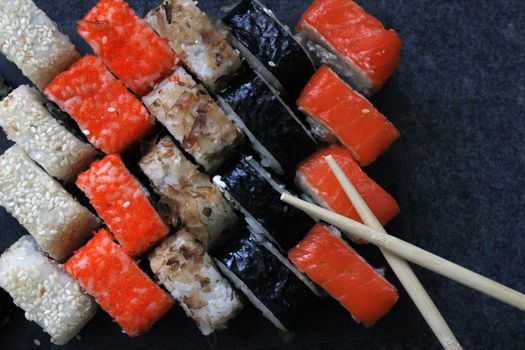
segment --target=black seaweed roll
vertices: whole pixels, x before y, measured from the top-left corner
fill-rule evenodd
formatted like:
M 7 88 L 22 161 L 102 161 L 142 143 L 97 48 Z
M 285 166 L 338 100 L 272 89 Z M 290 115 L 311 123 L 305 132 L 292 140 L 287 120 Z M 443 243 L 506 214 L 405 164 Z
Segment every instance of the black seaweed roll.
M 230 27 L 232 36 L 232 43 L 256 70 L 257 70 L 278 90 L 285 93 L 293 101 L 297 98 L 309 79 L 314 73 L 314 65 L 305 50 L 294 37 L 288 28 L 281 23 L 270 10 L 258 1 L 254 0 L 244 0 L 226 15 L 223 21 Z
M 232 206 L 243 213 L 249 225 L 258 233 L 263 235 L 276 244 L 281 250 L 285 252 L 300 242 L 314 225 L 314 221 L 308 216 L 299 210 L 281 201 L 280 196 L 286 190 L 284 186 L 273 179 L 269 173 L 264 170 L 260 164 L 250 157 L 244 157 L 232 168 L 213 178 L 214 183 L 223 193 Z
M 277 174 L 283 174 L 295 169 L 298 164 L 316 150 L 316 143 L 308 131 L 292 111 L 262 78 L 246 66 L 243 72 L 230 82 L 230 86 L 219 94 L 218 100 L 223 108 L 232 119 L 245 133 L 254 148 L 261 157 L 263 166 L 272 168 Z

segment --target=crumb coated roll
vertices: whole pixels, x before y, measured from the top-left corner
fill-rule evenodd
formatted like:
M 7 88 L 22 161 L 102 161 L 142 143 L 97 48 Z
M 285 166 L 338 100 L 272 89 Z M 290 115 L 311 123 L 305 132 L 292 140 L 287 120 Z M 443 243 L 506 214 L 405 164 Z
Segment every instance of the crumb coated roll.
M 172 306 L 172 299 L 143 272 L 132 259 L 127 256 L 123 251 L 113 240 L 111 234 L 104 230 L 100 230 L 87 244 L 76 252 L 67 262 L 64 266 L 65 270 L 72 275 L 89 294 L 93 296 L 102 309 L 112 316 L 115 320 L 130 337 L 138 336 L 151 328 L 155 322 L 163 316 Z
M 299 109 L 307 114 L 314 130 L 318 130 L 317 135 L 324 141 L 328 141 L 333 136 L 349 149 L 357 162 L 362 166 L 368 165 L 377 159 L 399 137 L 399 133 L 392 123 L 381 114 L 366 98 L 346 84 L 327 66 L 323 65 L 309 81 L 297 102 Z
M 148 251 L 158 242 L 168 235 L 169 229 L 151 204 L 145 190 L 134 176 L 128 170 L 118 155 L 110 155 L 93 163 L 88 170 L 80 174 L 77 179 L 76 184 L 87 196 L 95 209 L 119 242 L 125 252 L 131 256 L 138 256 Z
M 153 252 L 149 257 L 151 269 L 160 281 L 180 304 L 188 316 L 194 320 L 203 334 L 208 335 L 216 331 L 226 329 L 227 323 L 241 311 L 243 306 L 240 299 L 228 282 L 218 271 L 214 265 L 204 246 L 190 233 L 185 230 L 181 231 L 163 241 Z
M 124 85 L 109 72 L 100 59 L 93 56 L 87 55 L 73 65 L 66 71 L 55 77 L 45 90 L 46 96 L 52 101 L 56 103 L 74 119 L 92 144 L 108 154 L 121 152 L 134 142 L 143 137 L 154 127 L 154 121 L 140 101 L 126 89 Z
M 24 75 L 28 77 L 39 89 L 43 89 L 54 77 L 80 58 L 78 53 L 67 36 L 61 33 L 54 22 L 30 0 L 1 0 L 0 5 L 0 52 L 19 67 Z
M 142 95 L 150 91 L 153 86 L 171 73 L 179 59 L 166 42 L 157 35 L 144 20 L 138 17 L 124 0 L 100 0 L 78 23 L 78 32 L 86 40 L 93 50 L 105 63 L 110 69 L 124 84 L 138 95 Z
M 219 191 L 211 182 L 209 176 L 199 171 L 195 165 L 188 160 L 184 156 L 169 137 L 164 137 L 142 158 L 139 165 L 151 182 L 155 190 L 161 197 L 161 203 L 169 208 L 169 219 L 176 227 L 178 220 L 208 248 L 213 249 L 223 243 L 227 237 L 226 232 L 235 227 L 238 220 L 236 215 Z
M 0 103 L 0 124 L 9 139 L 17 143 L 33 160 L 39 164 L 52 176 L 58 179 L 66 181 L 71 180 L 80 171 L 84 169 L 94 160 L 96 153 L 92 146 L 81 141 L 71 133 L 52 116 L 44 105 L 45 101 L 42 95 L 35 89 L 23 84 L 16 89 Z
M 61 345 L 65 344 L 79 333 L 84 326 L 94 315 L 98 309 L 96 304 L 65 271 L 52 261 L 47 258 L 30 236 L 23 236 L 0 256 L 0 287 L 10 294 L 15 304 L 24 310 L 26 319 L 37 323 L 51 336 L 51 340 L 54 344 Z
M 164 0 L 160 6 L 152 10 L 146 15 L 145 19 L 155 30 L 160 36 L 167 40 L 171 47 L 189 68 L 192 73 L 210 89 L 214 91 L 221 89 L 218 85 L 221 79 L 234 73 L 242 65 L 237 51 L 230 46 L 226 39 L 227 32 L 219 29 L 214 26 L 206 14 L 201 11 L 193 0 Z
M 6 151 L 0 158 L 0 204 L 19 221 L 34 238 L 42 249 L 57 261 L 61 261 L 69 256 L 77 248 L 87 241 L 92 232 L 100 226 L 100 220 L 63 189 L 61 185 L 42 170 L 38 165 L 34 163 L 20 147 L 16 145 Z
M 216 170 L 228 157 L 235 147 L 242 139 L 242 133 L 209 95 L 203 87 L 195 82 L 189 74 L 180 66 L 172 75 L 163 81 L 149 94 L 141 98 L 152 115 L 156 117 L 168 130 L 185 150 L 201 165 L 209 172 Z

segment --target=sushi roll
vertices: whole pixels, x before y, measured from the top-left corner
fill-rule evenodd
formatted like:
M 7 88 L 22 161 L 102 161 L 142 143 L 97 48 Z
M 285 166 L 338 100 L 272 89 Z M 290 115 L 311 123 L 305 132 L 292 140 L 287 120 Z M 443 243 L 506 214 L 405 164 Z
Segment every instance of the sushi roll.
M 19 146 L 14 145 L 0 157 L 0 203 L 35 239 L 41 248 L 55 260 L 61 261 L 68 257 L 73 251 L 87 241 L 92 232 L 100 226 L 100 220 L 84 207 L 36 164 L 30 158 Z
M 257 70 L 276 90 L 290 98 L 292 101 L 296 99 L 314 71 L 314 64 L 303 47 L 295 38 L 287 26 L 283 25 L 270 10 L 257 0 L 243 0 L 222 19 L 230 30 L 232 43 L 253 68 Z
M 152 10 L 144 18 L 161 37 L 165 39 L 194 75 L 212 91 L 220 90 L 221 81 L 232 75 L 241 65 L 241 60 L 237 51 L 231 47 L 227 40 L 227 31 L 216 28 L 208 16 L 199 9 L 193 0 L 163 0 L 160 6 Z
M 0 100 L 2 100 L 9 94 L 11 90 L 10 86 L 6 83 L 4 78 L 1 74 L 0 77 Z
M 74 119 L 89 141 L 96 147 L 109 154 L 122 152 L 133 143 L 147 134 L 154 127 L 154 120 L 148 113 L 146 109 L 138 99 L 126 89 L 124 85 L 109 72 L 100 59 L 93 56 L 87 55 L 73 65 L 66 71 L 55 77 L 45 90 L 46 96 L 52 101 L 56 103 Z
M 43 89 L 54 77 L 81 57 L 67 36 L 61 33 L 54 22 L 30 0 L 1 0 L 0 5 L 0 52 L 19 67 L 23 74 L 31 80 L 39 89 Z
M 360 222 L 360 217 L 344 192 L 338 181 L 331 171 L 325 159 L 329 155 L 333 156 L 346 175 L 352 182 L 374 214 L 381 223 L 385 225 L 396 216 L 400 213 L 400 209 L 395 199 L 364 173 L 357 163 L 353 159 L 352 154 L 344 148 L 339 146 L 331 146 L 319 151 L 303 162 L 298 169 L 296 175 L 296 182 L 299 187 L 318 204 L 339 214 Z
M 125 333 L 131 337 L 138 336 L 149 330 L 154 324 L 159 319 L 172 307 L 172 299 L 144 273 L 130 257 L 114 242 L 110 233 L 105 230 L 100 230 L 87 244 L 76 252 L 65 264 L 64 268 L 96 301 L 122 328 Z
M 396 288 L 392 285 L 371 266 L 356 252 L 346 243 L 326 226 L 317 224 L 299 244 L 288 252 L 288 256 L 294 265 L 316 283 L 322 287 L 348 310 L 357 323 L 362 323 L 366 326 L 371 326 L 386 314 L 395 304 L 399 298 Z
M 286 251 L 298 243 L 314 225 L 314 221 L 308 216 L 299 210 L 281 201 L 280 196 L 286 190 L 284 185 L 273 179 L 269 173 L 264 170 L 260 164 L 250 157 L 243 157 L 237 164 L 220 175 L 215 176 L 213 180 L 216 186 L 225 193 L 225 198 L 231 203 L 233 207 L 242 212 L 251 227 L 258 233 L 263 235 L 278 246 L 281 250 Z
M 32 237 L 27 235 L 22 237 L 0 256 L 0 287 L 10 294 L 15 304 L 24 310 L 26 318 L 30 321 L 36 322 L 43 330 L 51 336 L 51 342 L 58 345 L 64 345 L 79 333 L 82 328 L 88 323 L 98 310 L 97 305 L 63 269 L 45 256 Z
M 52 176 L 60 180 L 69 181 L 79 172 L 85 169 L 94 159 L 96 155 L 95 149 L 90 145 L 81 141 L 60 124 L 45 107 L 45 99 L 37 90 L 26 85 L 22 85 L 16 89 L 0 103 L 0 124 L 9 139 L 15 142 L 36 162 L 40 165 Z
M 393 74 L 400 64 L 401 41 L 397 33 L 393 30 L 386 30 L 380 22 L 352 0 L 315 0 L 303 15 L 296 29 L 309 52 L 319 61 L 330 66 L 356 89 L 367 96 L 380 89 L 387 79 Z
M 172 75 L 163 81 L 149 94 L 143 97 L 142 100 L 149 111 L 154 116 L 164 125 L 184 149 L 188 153 L 209 172 L 215 171 L 224 161 L 235 147 L 242 139 L 242 133 L 225 113 L 221 109 L 202 86 L 196 83 L 193 78 L 180 66 Z
M 328 66 L 323 65 L 310 80 L 298 99 L 297 104 L 300 110 L 308 116 L 308 120 L 317 137 L 324 141 L 337 140 L 349 149 L 356 161 L 362 166 L 369 165 L 379 157 L 399 136 L 397 129 L 364 97 L 342 81 Z
M 124 252 L 133 257 L 138 256 L 146 252 L 168 235 L 169 229 L 150 202 L 146 191 L 139 182 L 128 170 L 119 155 L 110 155 L 91 164 L 90 168 L 78 176 L 76 184 L 86 195 L 95 209 L 119 242 Z
M 78 32 L 86 40 L 93 50 L 104 62 L 115 75 L 130 89 L 138 95 L 142 95 L 150 91 L 153 86 L 169 75 L 173 70 L 179 59 L 166 42 L 158 36 L 146 22 L 138 17 L 124 0 L 100 0 L 78 23 Z
M 249 139 L 253 147 L 261 157 L 263 166 L 272 168 L 277 174 L 284 174 L 295 168 L 297 164 L 314 152 L 316 148 L 316 143 L 310 134 L 292 111 L 266 82 L 262 78 L 249 68 L 245 67 L 244 74 L 240 74 L 231 82 L 229 87 L 221 92 L 218 96 L 218 100 L 225 111 L 244 132 Z
M 199 171 L 195 165 L 185 158 L 183 154 L 169 137 L 164 137 L 140 160 L 139 166 L 149 179 L 154 189 L 161 197 L 161 204 L 168 208 L 168 221 L 175 226 L 183 225 L 207 247 L 211 250 L 225 242 L 228 237 L 227 232 L 234 228 L 238 221 L 237 216 L 216 187 L 212 184 L 208 175 Z
M 240 299 L 229 283 L 218 271 L 203 245 L 191 234 L 185 230 L 181 231 L 163 241 L 153 252 L 149 258 L 151 269 L 162 284 L 180 304 L 188 316 L 194 320 L 201 331 L 206 336 L 216 331 L 226 329 L 229 321 L 235 317 L 242 310 L 243 306 Z
M 283 331 L 290 327 L 304 312 L 307 307 L 316 301 L 317 297 L 306 283 L 311 284 L 305 277 L 292 266 L 286 258 L 279 254 L 277 250 L 268 242 L 262 243 L 263 239 L 251 233 L 245 228 L 240 228 L 239 239 L 232 242 L 226 247 L 215 255 L 217 265 L 227 278 L 234 284 L 237 289 L 241 290 L 255 307 L 260 310 L 267 319 L 279 329 Z

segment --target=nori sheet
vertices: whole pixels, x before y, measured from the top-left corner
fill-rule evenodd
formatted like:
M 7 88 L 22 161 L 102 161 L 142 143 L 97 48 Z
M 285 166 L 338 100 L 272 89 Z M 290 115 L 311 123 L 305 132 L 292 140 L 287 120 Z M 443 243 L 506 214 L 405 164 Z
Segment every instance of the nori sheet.
M 5 81 L 4 77 L 1 74 L 0 77 L 0 100 L 1 100 L 9 94 L 11 90 L 11 88 Z

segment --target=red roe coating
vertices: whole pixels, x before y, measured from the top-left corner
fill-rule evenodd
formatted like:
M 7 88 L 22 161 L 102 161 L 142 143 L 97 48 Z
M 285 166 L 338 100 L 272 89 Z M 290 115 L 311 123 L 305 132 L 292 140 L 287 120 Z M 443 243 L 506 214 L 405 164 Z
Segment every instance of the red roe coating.
M 154 121 L 140 101 L 126 89 L 126 87 L 109 72 L 100 59 L 93 56 L 87 55 L 73 65 L 66 71 L 58 75 L 45 89 L 45 95 L 72 116 L 92 144 L 106 153 L 119 153 L 126 149 L 132 143 L 146 135 L 154 125 Z
M 325 156 L 332 155 L 356 188 L 379 221 L 384 225 L 396 216 L 400 212 L 400 208 L 394 198 L 384 190 L 375 182 L 367 176 L 353 159 L 351 153 L 341 146 L 331 146 L 315 153 L 301 164 L 297 172 L 297 180 L 303 189 L 315 197 L 321 205 L 340 214 L 357 221 L 361 222 L 361 219 L 326 162 Z
M 368 165 L 377 159 L 399 136 L 397 129 L 363 96 L 348 86 L 327 66 L 323 65 L 310 80 L 296 103 L 300 109 L 305 112 L 317 122 L 328 128 L 352 153 L 356 161 L 362 166 Z
M 124 330 L 131 337 L 137 336 L 149 330 L 157 320 L 161 318 L 172 306 L 172 299 L 143 272 L 131 258 L 127 256 L 114 241 L 110 233 L 102 229 L 83 247 L 76 252 L 65 264 L 64 268 L 87 292 L 95 298 L 97 302 Z
M 335 50 L 337 54 L 344 57 L 352 62 L 377 86 L 381 86 L 398 67 L 400 63 L 401 40 L 395 31 L 385 29 L 379 20 L 369 14 L 361 7 L 352 0 L 316 0 L 304 13 L 297 27 L 298 32 L 302 31 L 307 27 L 312 28 L 319 35 Z
M 79 33 L 89 44 L 95 53 L 100 56 L 113 73 L 129 88 L 140 96 L 149 92 L 154 85 L 169 75 L 174 69 L 179 60 L 166 42 L 158 36 L 144 20 L 138 17 L 124 0 L 100 0 L 78 23 L 77 29 Z
M 113 233 L 125 252 L 132 257 L 141 255 L 149 250 L 157 243 L 168 235 L 169 229 L 150 203 L 146 194 L 138 181 L 127 169 L 118 155 L 110 155 L 93 163 L 89 169 L 79 175 L 76 184 L 87 196 L 99 215 Z
M 386 314 L 398 300 L 398 294 L 396 288 L 380 275 L 356 252 L 340 238 L 336 236 L 324 225 L 317 224 L 299 244 L 288 252 L 288 257 L 296 267 L 324 289 L 334 298 L 340 302 L 352 315 L 356 321 L 362 323 L 367 326 L 371 326 Z

